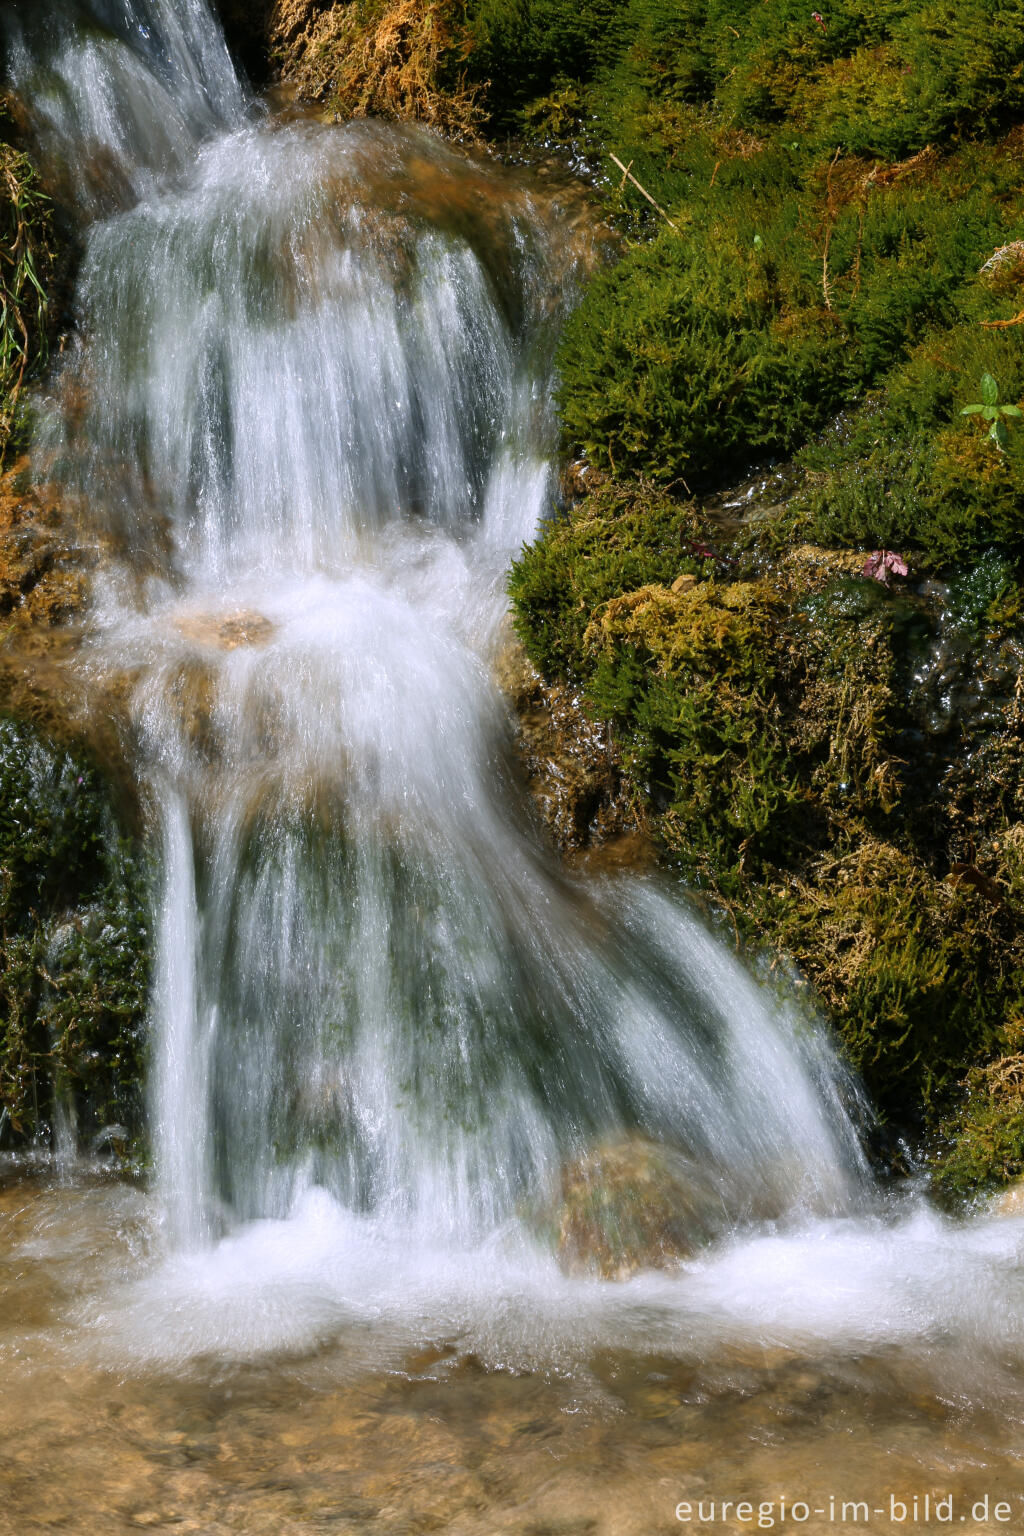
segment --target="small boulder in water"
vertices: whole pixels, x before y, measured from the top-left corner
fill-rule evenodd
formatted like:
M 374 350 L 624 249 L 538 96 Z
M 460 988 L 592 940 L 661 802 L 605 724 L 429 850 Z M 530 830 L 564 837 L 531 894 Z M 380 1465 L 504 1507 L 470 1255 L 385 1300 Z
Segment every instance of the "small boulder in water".
M 548 1214 L 562 1268 L 572 1274 L 590 1273 L 608 1279 L 624 1279 L 643 1269 L 670 1267 L 693 1254 L 726 1226 L 727 1215 L 721 1194 L 707 1174 L 677 1150 L 638 1137 L 601 1145 L 562 1169 L 560 1197 Z

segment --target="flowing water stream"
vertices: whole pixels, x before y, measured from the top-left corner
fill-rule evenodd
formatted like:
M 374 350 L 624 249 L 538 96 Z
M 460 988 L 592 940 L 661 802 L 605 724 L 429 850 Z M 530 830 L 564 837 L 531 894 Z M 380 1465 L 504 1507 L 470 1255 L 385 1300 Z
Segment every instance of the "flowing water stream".
M 543 843 L 516 771 L 510 713 L 494 676 L 506 637 L 504 572 L 552 504 L 550 362 L 559 320 L 596 257 L 597 239 L 569 195 L 537 190 L 416 130 L 274 118 L 247 95 L 204 0 L 71 0 L 7 10 L 8 67 L 45 158 L 82 224 L 74 342 L 40 414 L 36 462 L 87 519 L 103 552 L 77 669 L 96 696 L 125 699 L 125 745 L 159 852 L 150 1101 L 155 1173 L 145 1192 L 78 1171 L 9 1183 L 0 1212 L 2 1406 L 15 1529 L 659 1531 L 690 1488 L 718 1498 L 814 1495 L 831 1483 L 824 1434 L 842 1430 L 849 1453 L 831 1469 L 838 1497 L 881 1499 L 891 1487 L 1013 1499 L 1024 1344 L 1024 1222 L 944 1219 L 912 1191 L 875 1190 L 858 1141 L 863 1109 L 821 1029 L 746 972 L 671 888 L 650 877 L 569 874 Z M 553 1251 L 563 1171 L 616 1146 L 667 1160 L 702 1246 L 680 1264 L 609 1282 Z M 76 1525 L 92 1497 L 103 1521 Z

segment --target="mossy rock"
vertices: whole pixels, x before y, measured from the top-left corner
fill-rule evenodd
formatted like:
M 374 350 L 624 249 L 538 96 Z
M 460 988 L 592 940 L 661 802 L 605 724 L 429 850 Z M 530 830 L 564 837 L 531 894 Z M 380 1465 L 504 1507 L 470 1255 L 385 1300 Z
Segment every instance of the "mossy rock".
M 956 875 L 939 880 L 909 854 L 867 836 L 854 849 L 817 862 L 809 878 L 779 891 L 772 919 L 773 933 L 809 978 L 837 1027 L 846 1052 L 884 1114 L 906 1123 L 918 1115 L 947 1110 L 971 1063 L 989 1058 L 998 1047 L 1001 1031 L 1020 1005 L 1024 980 L 1018 936 L 1020 913 L 994 901 L 983 879 L 977 884 Z
M 986 1067 L 973 1070 L 966 1080 L 964 1102 L 955 1114 L 947 1119 L 942 1129 L 943 1146 L 937 1155 L 932 1180 L 941 1193 L 956 1196 L 978 1196 L 1024 1177 L 1024 1056 L 1017 1055 L 1001 1058 Z
M 46 1139 L 53 1126 L 56 1101 L 61 1101 L 86 1139 L 112 1123 L 139 1129 L 149 948 L 146 918 L 146 872 L 141 859 L 123 829 L 111 794 L 95 768 L 80 754 L 46 739 L 24 724 L 0 716 L 0 1103 L 4 1112 L 4 1134 L 19 1140 Z
M 692 878 L 726 895 L 778 853 L 787 840 L 801 797 L 794 779 L 776 691 L 779 599 L 764 583 L 704 583 L 676 592 L 654 585 L 609 601 L 595 616 L 585 638 L 590 669 L 586 692 L 596 713 L 614 724 L 628 774 L 651 798 L 660 815 L 660 833 L 672 855 Z
M 699 575 L 712 566 L 713 558 L 694 510 L 648 483 L 602 485 L 566 513 L 546 523 L 537 542 L 527 547 L 512 568 L 508 581 L 519 635 L 531 659 L 545 676 L 566 680 L 580 675 L 586 630 L 600 605 L 628 590 L 657 583 L 669 586 L 682 574 Z

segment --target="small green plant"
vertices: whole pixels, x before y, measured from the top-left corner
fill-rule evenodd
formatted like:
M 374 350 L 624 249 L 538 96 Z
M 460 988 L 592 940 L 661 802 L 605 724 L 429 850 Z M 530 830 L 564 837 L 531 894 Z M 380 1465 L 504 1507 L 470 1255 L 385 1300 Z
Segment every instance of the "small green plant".
M 990 423 L 988 435 L 1000 451 L 1005 451 L 1008 442 L 1007 419 L 1019 419 L 1024 414 L 1018 406 L 1011 404 L 1000 404 L 998 385 L 992 374 L 986 372 L 982 377 L 980 388 L 982 400 L 968 405 L 961 410 L 960 415 L 980 414 L 985 421 Z

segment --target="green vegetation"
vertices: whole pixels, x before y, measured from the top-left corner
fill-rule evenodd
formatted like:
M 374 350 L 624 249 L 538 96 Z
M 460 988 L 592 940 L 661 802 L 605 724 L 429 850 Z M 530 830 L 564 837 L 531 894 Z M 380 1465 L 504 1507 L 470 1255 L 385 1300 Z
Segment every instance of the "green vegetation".
M 589 674 L 587 693 L 596 714 L 616 724 L 631 777 L 664 800 L 663 833 L 669 849 L 676 848 L 696 878 L 728 897 L 785 842 L 800 804 L 777 702 L 777 669 L 770 640 L 779 606 L 770 589 L 756 582 L 724 584 L 708 581 L 674 592 L 651 585 L 612 599 L 596 615 L 584 636 Z
M 1010 5 L 848 0 L 817 13 L 793 0 L 636 0 L 617 8 L 542 0 L 469 0 L 470 75 L 499 82 L 485 97 L 497 127 L 549 145 L 563 143 L 590 162 L 626 241 L 621 261 L 594 280 L 561 340 L 559 393 L 565 449 L 587 460 L 601 487 L 553 519 L 513 568 L 510 585 L 520 637 L 544 677 L 573 685 L 594 717 L 612 722 L 630 790 L 645 803 L 667 856 L 751 941 L 790 955 L 809 979 L 884 1115 L 904 1127 L 943 1128 L 942 1180 L 956 1190 L 1024 1172 L 1024 1098 L 1002 1084 L 1024 998 L 1024 895 L 1010 856 L 1024 822 L 1024 723 L 1017 685 L 1024 653 L 1024 434 L 1015 426 L 1024 392 L 1024 21 Z M 719 526 L 697 501 L 781 456 L 792 459 L 784 502 L 746 523 Z
M 0 717 L 0 1094 L 5 1126 L 21 1139 L 47 1135 L 59 1098 L 85 1138 L 107 1126 L 138 1127 L 142 1065 L 142 1028 L 146 997 L 148 956 L 143 874 L 97 771 L 78 754 L 50 742 L 23 723 Z
M 923 156 L 887 183 L 866 160 L 845 160 L 796 172 L 795 157 L 767 147 L 746 159 L 693 167 L 698 182 L 681 208 L 669 203 L 676 229 L 664 226 L 652 241 L 632 247 L 618 266 L 598 278 L 567 328 L 560 354 L 562 415 L 567 442 L 613 473 L 637 473 L 702 492 L 735 475 L 738 467 L 797 449 L 842 408 L 858 405 L 868 389 L 880 386 L 887 438 L 906 444 L 925 429 L 954 455 L 976 445 L 976 423 L 950 421 L 976 394 L 979 375 L 994 373 L 1008 404 L 1024 386 L 1018 333 L 1001 325 L 1020 308 L 1017 280 L 1004 268 L 998 284 L 978 273 L 984 262 L 1024 227 L 1024 202 L 1013 145 L 1003 144 Z M 878 402 L 868 401 L 862 413 L 863 436 L 877 436 Z
M 991 374 L 985 373 L 981 381 L 981 401 L 964 406 L 961 411 L 961 415 L 979 414 L 990 424 L 988 436 L 1000 450 L 1005 452 L 1009 439 L 1006 421 L 1020 419 L 1023 414 L 1018 406 L 999 403 L 999 390 L 997 382 Z
M 564 677 L 572 672 L 594 612 L 610 599 L 649 583 L 670 583 L 681 574 L 697 574 L 707 566 L 712 553 L 699 536 L 700 522 L 695 512 L 649 484 L 601 484 L 566 518 L 552 521 L 528 558 L 515 566 L 510 579 L 512 595 L 518 609 L 531 615 L 523 634 L 532 660 L 544 675 Z

